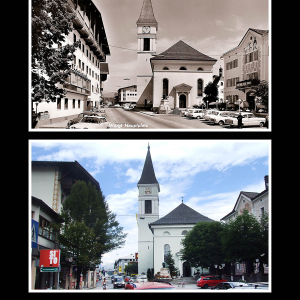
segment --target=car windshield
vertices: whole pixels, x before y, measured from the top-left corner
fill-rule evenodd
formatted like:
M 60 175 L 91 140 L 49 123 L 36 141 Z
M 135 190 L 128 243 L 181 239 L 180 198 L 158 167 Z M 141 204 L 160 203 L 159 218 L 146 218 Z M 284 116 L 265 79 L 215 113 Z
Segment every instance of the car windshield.
M 116 281 L 123 281 L 123 278 L 122 277 L 118 277 L 114 279 L 116 279 Z

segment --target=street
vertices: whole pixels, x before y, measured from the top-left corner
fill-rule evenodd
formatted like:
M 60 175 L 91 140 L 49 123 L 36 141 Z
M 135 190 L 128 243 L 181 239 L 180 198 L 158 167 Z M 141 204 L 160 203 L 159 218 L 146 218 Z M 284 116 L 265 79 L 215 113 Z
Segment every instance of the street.
M 128 111 L 121 108 L 104 108 L 107 115 L 107 120 L 111 129 L 178 129 L 212 129 L 217 130 L 224 129 L 222 130 L 231 129 L 229 126 L 222 126 L 203 120 L 193 119 L 186 117 L 182 117 L 178 115 L 172 115 L 156 114 L 152 112 L 148 111 Z M 267 127 L 259 128 L 261 127 L 250 127 L 248 128 L 243 128 L 243 130 L 247 129 L 251 130 L 255 129 L 263 130 Z

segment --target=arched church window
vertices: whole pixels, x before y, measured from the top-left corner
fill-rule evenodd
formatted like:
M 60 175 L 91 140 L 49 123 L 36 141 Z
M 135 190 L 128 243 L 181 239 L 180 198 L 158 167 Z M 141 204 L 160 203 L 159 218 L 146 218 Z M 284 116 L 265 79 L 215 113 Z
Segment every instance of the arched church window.
M 165 235 L 169 235 L 171 234 L 167 231 L 166 231 L 162 234 Z
M 182 68 L 181 66 L 179 70 L 187 70 L 185 66 L 184 68 L 182 65 Z
M 202 79 L 198 79 L 197 82 L 197 96 L 202 96 L 203 94 L 203 81 Z
M 163 78 L 163 97 L 165 100 L 166 96 L 168 96 L 169 81 L 169 80 L 165 78 L 164 80 Z
M 189 232 L 187 230 L 183 230 L 185 231 L 182 231 L 181 235 L 185 235 Z
M 166 261 L 168 256 L 170 252 L 170 245 L 169 244 L 165 244 L 164 247 L 164 261 Z
M 200 67 L 196 70 L 200 71 L 203 71 L 203 68 Z
M 168 67 L 164 67 L 163 70 L 169 70 L 169 68 Z

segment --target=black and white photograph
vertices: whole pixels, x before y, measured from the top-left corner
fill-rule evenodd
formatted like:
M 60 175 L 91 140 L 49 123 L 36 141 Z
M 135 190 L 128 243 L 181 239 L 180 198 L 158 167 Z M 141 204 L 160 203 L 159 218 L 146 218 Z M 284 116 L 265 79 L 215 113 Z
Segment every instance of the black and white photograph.
M 29 97 L 29 131 L 107 131 L 206 131 L 237 132 L 246 131 L 267 132 L 271 131 L 271 94 L 269 97 L 271 44 L 269 31 L 271 22 L 271 1 L 266 0 L 83 0 L 32 0 L 29 9 L 31 23 L 29 27 L 30 36 Z

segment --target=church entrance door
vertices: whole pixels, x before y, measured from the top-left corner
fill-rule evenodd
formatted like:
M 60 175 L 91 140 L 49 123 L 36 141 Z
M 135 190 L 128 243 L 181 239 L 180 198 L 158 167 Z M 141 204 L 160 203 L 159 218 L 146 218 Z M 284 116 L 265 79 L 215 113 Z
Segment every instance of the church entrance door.
M 186 108 L 186 95 L 182 94 L 181 94 L 179 98 L 179 108 Z
M 188 262 L 184 262 L 183 265 L 183 277 L 190 277 L 191 275 L 191 268 L 189 263 Z

